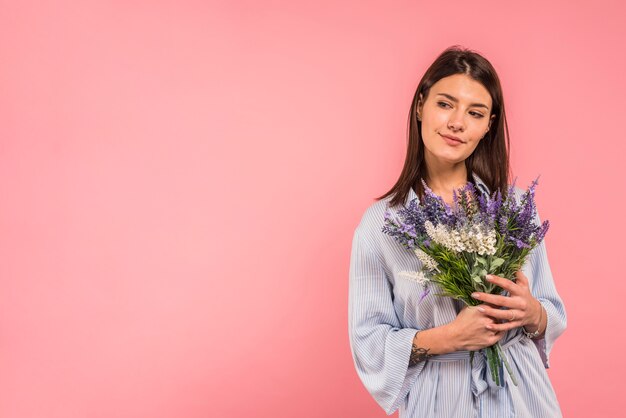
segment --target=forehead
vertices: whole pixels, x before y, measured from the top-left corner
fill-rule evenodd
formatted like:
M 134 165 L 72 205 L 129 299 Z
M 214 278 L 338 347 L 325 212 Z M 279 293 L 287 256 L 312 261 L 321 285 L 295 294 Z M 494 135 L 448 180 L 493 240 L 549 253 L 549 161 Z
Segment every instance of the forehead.
M 454 74 L 454 75 L 442 78 L 431 86 L 429 97 L 430 95 L 433 99 L 443 97 L 436 95 L 443 93 L 455 97 L 459 102 L 468 104 L 473 103 L 483 103 L 491 108 L 492 102 L 491 96 L 486 88 L 479 82 L 464 74 Z

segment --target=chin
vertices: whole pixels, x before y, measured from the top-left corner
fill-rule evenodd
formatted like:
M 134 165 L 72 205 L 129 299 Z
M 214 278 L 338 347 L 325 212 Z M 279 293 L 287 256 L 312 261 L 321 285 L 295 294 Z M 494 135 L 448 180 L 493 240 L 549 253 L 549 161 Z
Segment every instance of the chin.
M 460 163 L 465 161 L 469 155 L 468 156 L 458 155 L 443 154 L 443 155 L 439 154 L 441 155 L 437 155 L 433 156 L 438 160 L 449 164 L 455 164 Z

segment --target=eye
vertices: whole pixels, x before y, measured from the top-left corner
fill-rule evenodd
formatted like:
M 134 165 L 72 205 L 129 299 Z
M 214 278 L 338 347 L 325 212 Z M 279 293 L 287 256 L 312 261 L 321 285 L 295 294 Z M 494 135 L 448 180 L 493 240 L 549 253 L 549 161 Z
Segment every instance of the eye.
M 475 112 L 473 111 L 469 113 L 475 118 L 479 119 L 484 117 L 484 115 L 478 112 Z M 439 107 L 445 108 L 446 106 L 450 106 L 449 103 L 441 101 L 439 101 L 436 103 L 440 106 Z

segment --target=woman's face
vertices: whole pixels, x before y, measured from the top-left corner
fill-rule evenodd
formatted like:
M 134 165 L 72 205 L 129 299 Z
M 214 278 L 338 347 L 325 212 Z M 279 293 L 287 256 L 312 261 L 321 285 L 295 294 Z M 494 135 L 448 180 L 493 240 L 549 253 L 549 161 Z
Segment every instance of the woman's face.
M 492 99 L 486 88 L 480 83 L 464 74 L 456 74 L 441 79 L 431 87 L 426 100 L 422 103 L 422 95 L 418 104 L 417 114 L 421 119 L 421 132 L 425 147 L 425 153 L 426 163 L 434 163 L 455 164 L 463 161 L 470 156 L 488 130 L 495 115 L 491 115 L 492 107 Z M 445 137 L 456 137 L 456 140 Z

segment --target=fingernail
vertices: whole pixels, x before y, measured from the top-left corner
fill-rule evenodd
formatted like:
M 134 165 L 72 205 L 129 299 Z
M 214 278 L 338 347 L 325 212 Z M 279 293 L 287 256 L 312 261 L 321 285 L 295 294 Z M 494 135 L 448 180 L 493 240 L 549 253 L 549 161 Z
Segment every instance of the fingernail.
M 485 312 L 485 309 L 481 307 L 476 308 L 481 312 Z
M 490 325 L 486 325 L 486 328 L 491 330 L 492 329 L 494 328 Z
M 472 293 L 471 296 L 472 297 L 476 299 L 479 299 L 479 294 L 477 293 Z
M 486 279 L 488 280 L 492 280 L 493 278 L 493 276 L 491 275 L 486 275 Z

